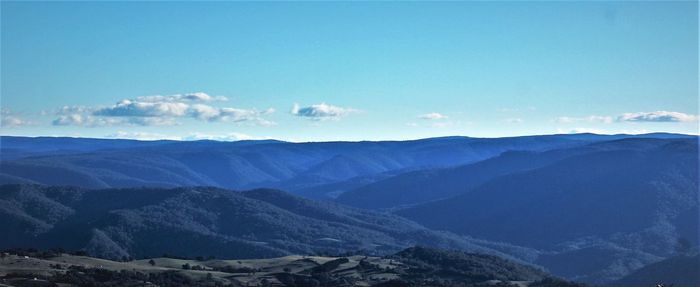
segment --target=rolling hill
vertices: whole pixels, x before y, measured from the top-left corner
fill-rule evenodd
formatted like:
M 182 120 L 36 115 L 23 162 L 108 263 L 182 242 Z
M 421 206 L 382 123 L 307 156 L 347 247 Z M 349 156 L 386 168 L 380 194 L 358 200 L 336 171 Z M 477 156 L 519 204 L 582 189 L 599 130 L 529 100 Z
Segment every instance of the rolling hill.
M 515 263 L 495 256 L 481 254 L 413 247 L 386 257 L 375 257 L 362 255 L 346 256 L 303 256 L 297 255 L 265 259 L 200 259 L 150 258 L 120 262 L 62 253 L 11 251 L 0 258 L 0 286 L 7 284 L 14 286 L 50 286 L 55 283 L 64 286 L 266 286 L 312 287 L 330 286 L 434 286 L 438 287 L 459 286 L 505 286 L 542 287 L 578 287 L 582 285 L 559 279 L 532 267 Z

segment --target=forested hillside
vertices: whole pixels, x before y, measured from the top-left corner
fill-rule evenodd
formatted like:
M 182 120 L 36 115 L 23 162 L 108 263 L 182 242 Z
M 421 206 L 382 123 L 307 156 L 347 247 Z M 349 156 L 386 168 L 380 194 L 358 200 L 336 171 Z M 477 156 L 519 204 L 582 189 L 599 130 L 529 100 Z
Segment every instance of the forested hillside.
M 144 188 L 92 190 L 60 187 L 44 187 L 33 185 L 0 185 L 0 224 L 5 232 L 0 239 L 0 248 L 26 247 L 45 248 L 61 247 L 67 250 L 85 250 L 89 255 L 115 259 L 159 256 L 166 253 L 181 256 L 204 256 L 254 258 L 299 254 L 340 253 L 350 251 L 365 250 L 367 254 L 386 254 L 414 244 L 421 244 L 438 247 L 498 253 L 461 237 L 432 231 L 400 217 L 345 207 L 332 203 L 311 201 L 274 190 L 257 190 L 242 192 L 212 188 L 184 188 L 168 189 Z
M 597 151 L 569 157 L 540 168 L 496 177 L 471 191 L 448 199 L 428 203 L 397 211 L 401 215 L 438 230 L 446 230 L 479 238 L 534 248 L 545 252 L 536 262 L 550 267 L 556 273 L 576 278 L 613 278 L 661 258 L 673 255 L 678 240 L 686 240 L 696 247 L 698 230 L 698 153 L 696 140 L 661 141 L 657 140 L 621 140 L 594 144 Z

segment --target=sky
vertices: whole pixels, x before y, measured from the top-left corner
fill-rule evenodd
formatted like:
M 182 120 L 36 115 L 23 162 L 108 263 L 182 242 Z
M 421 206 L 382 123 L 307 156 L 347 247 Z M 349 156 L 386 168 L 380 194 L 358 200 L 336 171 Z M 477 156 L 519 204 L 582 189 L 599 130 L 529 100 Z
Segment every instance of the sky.
M 1 2 L 0 95 L 3 135 L 192 140 L 201 139 L 231 140 L 271 138 L 290 141 L 373 140 L 401 140 L 443 136 L 494 137 L 582 132 L 607 133 L 644 133 L 651 132 L 698 133 L 698 2 L 686 2 L 205 2 Z

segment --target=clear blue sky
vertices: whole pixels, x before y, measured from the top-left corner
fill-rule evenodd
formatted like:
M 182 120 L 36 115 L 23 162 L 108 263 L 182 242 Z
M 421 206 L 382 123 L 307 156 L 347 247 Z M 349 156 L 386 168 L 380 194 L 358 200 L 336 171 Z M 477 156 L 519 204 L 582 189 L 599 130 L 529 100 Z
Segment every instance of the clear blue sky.
M 192 2 L 146 3 L 112 2 L 38 3 L 2 1 L 1 77 L 2 135 L 32 135 L 196 139 L 274 138 L 294 141 L 407 139 L 452 135 L 496 137 L 516 135 L 566 133 L 581 131 L 613 133 L 671 132 L 698 134 L 698 2 L 614 2 L 320 3 L 202 3 Z

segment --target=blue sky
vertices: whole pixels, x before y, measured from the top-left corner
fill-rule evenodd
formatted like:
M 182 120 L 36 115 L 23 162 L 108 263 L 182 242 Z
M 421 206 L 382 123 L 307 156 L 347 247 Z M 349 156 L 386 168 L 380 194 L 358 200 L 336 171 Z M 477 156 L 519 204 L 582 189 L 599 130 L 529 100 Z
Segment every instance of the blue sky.
M 555 2 L 335 3 L 110 2 L 38 3 L 2 1 L 1 77 L 2 135 L 193 139 L 206 138 L 222 139 L 271 138 L 296 141 L 408 139 L 453 135 L 490 137 L 579 132 L 617 133 L 670 132 L 698 134 L 698 2 Z

